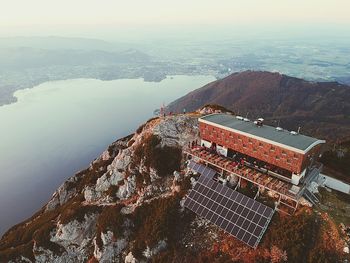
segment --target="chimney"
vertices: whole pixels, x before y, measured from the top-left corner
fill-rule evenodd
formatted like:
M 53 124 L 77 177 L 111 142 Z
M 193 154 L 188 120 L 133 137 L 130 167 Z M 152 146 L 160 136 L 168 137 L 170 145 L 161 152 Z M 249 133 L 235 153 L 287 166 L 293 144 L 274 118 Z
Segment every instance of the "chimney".
M 259 127 L 263 126 L 263 123 L 264 119 L 263 118 L 259 118 L 255 121 L 253 122 Z

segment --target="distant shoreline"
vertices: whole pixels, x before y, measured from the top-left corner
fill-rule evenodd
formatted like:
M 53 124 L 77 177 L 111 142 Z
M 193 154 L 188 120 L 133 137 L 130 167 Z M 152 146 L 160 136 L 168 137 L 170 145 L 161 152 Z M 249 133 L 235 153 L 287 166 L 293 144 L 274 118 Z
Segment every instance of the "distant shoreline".
M 90 78 L 86 77 L 82 78 L 76 77 L 78 78 L 64 78 L 50 79 L 44 80 L 34 85 L 19 87 L 10 90 L 13 92 L 11 93 L 0 94 L 0 107 L 3 106 L 12 104 L 17 102 L 18 100 L 16 96 L 14 94 L 18 91 L 20 90 L 31 89 L 47 82 L 56 81 L 62 81 L 76 79 L 94 79 L 104 81 L 110 81 L 122 79 L 138 79 L 142 78 L 145 82 L 160 82 L 167 78 L 169 76 L 176 76 L 174 75 L 164 75 L 164 76 L 157 78 L 150 78 L 139 76 L 141 77 L 125 78 L 123 77 L 110 79 L 96 78 L 92 77 Z M 1 91 L 1 85 L 0 87 L 0 91 Z

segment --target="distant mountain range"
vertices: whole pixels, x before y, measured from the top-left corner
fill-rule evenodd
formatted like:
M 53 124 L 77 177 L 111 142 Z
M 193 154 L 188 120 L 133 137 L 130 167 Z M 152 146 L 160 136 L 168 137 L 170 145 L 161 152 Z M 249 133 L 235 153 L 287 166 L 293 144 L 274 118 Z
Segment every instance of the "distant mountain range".
M 16 48 L 10 48 L 0 49 L 0 71 L 13 70 L 23 70 L 27 69 L 57 66 L 63 66 L 67 67 L 74 66 L 87 66 L 110 65 L 124 63 L 144 63 L 149 61 L 150 57 L 144 53 L 134 49 L 129 49 L 116 52 L 112 52 L 100 50 L 93 50 L 61 49 L 56 50 L 26 47 L 18 47 Z
M 118 51 L 121 51 L 131 47 L 130 43 L 126 43 L 114 42 L 113 43 L 97 39 L 87 38 L 72 37 L 50 36 L 44 36 L 40 37 L 36 36 L 27 37 L 21 36 L 16 37 L 0 37 L 0 48 L 12 48 L 29 47 L 39 49 L 53 50 L 62 49 L 90 50 Z
M 295 130 L 301 127 L 301 132 L 334 141 L 345 140 L 350 138 L 350 86 L 343 85 L 336 82 L 311 82 L 277 73 L 254 71 L 243 71 L 245 72 L 235 73 L 221 79 L 208 84 L 186 95 L 170 104 L 168 108 L 170 111 L 179 112 L 183 110 L 192 111 L 207 104 L 219 104 L 233 111 L 237 114 L 251 119 L 261 117 L 265 118 L 267 122 L 275 126 L 279 125 L 286 129 Z

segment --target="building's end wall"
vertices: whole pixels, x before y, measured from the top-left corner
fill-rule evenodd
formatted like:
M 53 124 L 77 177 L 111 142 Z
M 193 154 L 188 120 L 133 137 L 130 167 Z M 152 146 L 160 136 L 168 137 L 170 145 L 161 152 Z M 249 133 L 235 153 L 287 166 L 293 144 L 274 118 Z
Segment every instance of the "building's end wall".
M 310 166 L 315 162 L 319 160 L 322 149 L 324 144 L 322 143 L 323 144 L 318 144 L 316 145 L 307 152 L 304 156 L 302 164 L 302 170 L 303 170 Z

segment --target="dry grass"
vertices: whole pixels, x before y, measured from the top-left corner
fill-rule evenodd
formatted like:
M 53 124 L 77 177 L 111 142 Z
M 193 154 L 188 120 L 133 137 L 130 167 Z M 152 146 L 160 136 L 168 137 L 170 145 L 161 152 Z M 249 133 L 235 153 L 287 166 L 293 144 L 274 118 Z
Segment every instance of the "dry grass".
M 319 209 L 328 213 L 334 221 L 338 224 L 343 223 L 347 225 L 350 225 L 350 195 L 349 195 L 333 190 L 330 192 L 328 191 L 324 188 L 319 188 L 321 205 Z

